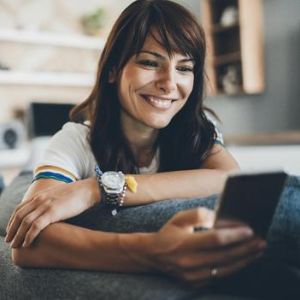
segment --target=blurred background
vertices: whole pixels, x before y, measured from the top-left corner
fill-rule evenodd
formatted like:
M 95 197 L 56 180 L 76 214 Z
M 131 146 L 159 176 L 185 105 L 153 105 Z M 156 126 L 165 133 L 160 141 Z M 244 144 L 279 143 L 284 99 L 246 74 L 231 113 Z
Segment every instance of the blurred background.
M 243 168 L 276 168 L 284 167 L 300 173 L 300 32 L 300 0 L 187 0 L 178 2 L 192 10 L 204 27 L 208 44 L 207 75 L 208 75 L 206 105 L 215 110 L 221 121 L 219 125 L 222 129 L 229 149 L 236 155 Z M 90 93 L 95 77 L 97 62 L 109 30 L 119 14 L 132 1 L 126 0 L 71 0 L 0 0 L 0 172 L 8 184 L 20 170 L 33 168 L 52 134 L 56 132 L 67 119 L 67 114 L 72 105 L 82 102 Z

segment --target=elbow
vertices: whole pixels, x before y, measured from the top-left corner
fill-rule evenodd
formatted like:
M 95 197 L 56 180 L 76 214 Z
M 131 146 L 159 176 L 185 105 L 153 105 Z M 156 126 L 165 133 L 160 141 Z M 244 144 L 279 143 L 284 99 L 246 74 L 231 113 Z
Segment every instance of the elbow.
M 13 248 L 11 251 L 11 258 L 14 265 L 21 267 L 25 267 L 26 265 L 26 260 L 28 264 L 28 259 L 26 259 L 24 252 L 25 251 L 21 248 Z
M 32 246 L 30 247 L 22 248 L 24 247 L 16 248 L 12 248 L 11 253 L 11 257 L 13 264 L 19 267 L 32 267 L 30 268 L 38 267 L 42 267 L 44 264 L 44 258 L 42 254 L 44 254 L 37 248 Z

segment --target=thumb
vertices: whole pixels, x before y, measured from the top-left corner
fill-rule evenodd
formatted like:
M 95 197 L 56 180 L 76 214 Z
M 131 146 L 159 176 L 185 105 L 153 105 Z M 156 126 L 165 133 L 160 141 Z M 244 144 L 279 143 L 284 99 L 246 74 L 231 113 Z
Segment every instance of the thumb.
M 202 227 L 211 228 L 213 225 L 215 217 L 215 215 L 214 211 L 206 208 L 196 208 L 198 209 L 193 209 L 189 210 L 181 211 L 174 216 L 172 222 L 175 225 L 182 227 L 190 226 L 195 227 Z

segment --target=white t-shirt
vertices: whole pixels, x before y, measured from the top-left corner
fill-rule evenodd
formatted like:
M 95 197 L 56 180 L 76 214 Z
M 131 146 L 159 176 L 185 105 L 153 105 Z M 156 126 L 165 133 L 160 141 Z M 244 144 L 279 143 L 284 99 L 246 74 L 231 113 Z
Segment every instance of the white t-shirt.
M 40 161 L 34 171 L 34 180 L 45 178 L 51 178 L 67 182 L 71 182 L 82 179 L 94 176 L 95 172 L 96 161 L 92 152 L 88 141 L 89 127 L 86 125 L 69 122 L 64 125 L 62 129 L 53 136 Z M 152 161 L 148 167 L 143 167 L 139 169 L 141 174 L 148 173 L 154 173 L 158 171 L 159 154 L 158 150 Z
M 94 176 L 95 172 L 96 161 L 90 147 L 88 140 L 89 130 L 89 126 L 71 122 L 69 122 L 64 125 L 62 129 L 55 134 L 51 139 L 49 144 L 44 153 L 41 160 L 38 164 L 34 171 L 34 181 L 43 178 L 50 178 L 66 182 L 68 183 Z M 159 165 L 159 150 L 158 150 L 149 166 L 140 168 L 139 170 L 141 174 L 150 173 L 156 173 Z M 223 139 L 221 134 L 218 129 L 216 143 L 220 143 L 223 144 Z

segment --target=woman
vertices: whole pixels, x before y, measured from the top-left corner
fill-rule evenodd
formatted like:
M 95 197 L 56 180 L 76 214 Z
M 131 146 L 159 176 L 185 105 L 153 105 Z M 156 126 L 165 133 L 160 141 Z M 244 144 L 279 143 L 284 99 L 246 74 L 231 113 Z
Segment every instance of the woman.
M 254 235 L 251 229 L 245 225 L 194 232 L 195 226 L 211 227 L 214 213 L 204 208 L 177 213 L 159 232 L 122 234 L 96 231 L 58 222 L 77 215 L 93 206 L 101 204 L 115 212 L 121 206 L 141 205 L 173 198 L 191 198 L 220 192 L 228 173 L 239 169 L 237 163 L 224 147 L 220 136 L 205 114 L 202 101 L 204 76 L 205 41 L 203 32 L 192 15 L 180 5 L 170 1 L 138 0 L 125 9 L 113 27 L 99 61 L 96 83 L 89 98 L 72 112 L 72 118 L 84 115 L 89 122 L 85 125 L 69 123 L 53 137 L 44 159 L 35 171 L 34 181 L 9 221 L 6 241 L 11 242 L 13 261 L 20 266 L 73 268 L 133 272 L 161 271 L 177 277 L 198 287 L 208 284 L 214 276 L 225 277 L 236 272 L 255 261 L 263 254 L 266 243 Z M 118 170 L 128 175 L 126 180 Z M 101 168 L 95 173 L 96 163 Z M 116 171 L 112 175 L 106 171 Z M 112 190 L 116 185 L 117 191 Z

